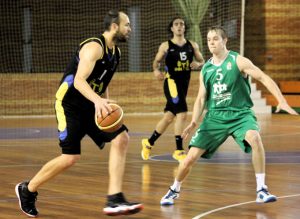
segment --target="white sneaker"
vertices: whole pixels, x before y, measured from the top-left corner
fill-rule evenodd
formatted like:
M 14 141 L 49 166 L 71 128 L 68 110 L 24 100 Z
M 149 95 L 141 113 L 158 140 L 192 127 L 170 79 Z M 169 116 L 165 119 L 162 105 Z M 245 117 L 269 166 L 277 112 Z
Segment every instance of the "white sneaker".
M 143 205 L 140 203 L 130 203 L 126 201 L 122 203 L 115 203 L 109 202 L 105 208 L 103 208 L 103 213 L 109 216 L 128 215 L 135 214 L 139 212 L 143 209 Z
M 178 198 L 179 196 L 179 192 L 176 191 L 171 189 L 170 187 L 169 189 L 165 196 L 161 199 L 160 204 L 163 205 L 172 205 L 174 204 L 174 200 Z
M 277 197 L 276 196 L 269 193 L 268 190 L 267 186 L 264 186 L 261 190 L 257 191 L 257 194 L 256 203 L 264 203 L 273 202 L 277 200 Z

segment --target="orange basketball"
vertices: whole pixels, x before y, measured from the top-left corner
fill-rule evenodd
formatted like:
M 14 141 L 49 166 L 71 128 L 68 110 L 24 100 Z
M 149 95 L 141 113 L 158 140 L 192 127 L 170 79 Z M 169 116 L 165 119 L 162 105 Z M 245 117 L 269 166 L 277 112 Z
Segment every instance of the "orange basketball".
M 96 116 L 95 120 L 96 124 L 99 128 L 101 130 L 105 132 L 112 132 L 116 131 L 122 126 L 123 122 L 123 112 L 122 108 L 118 105 L 113 103 L 111 103 L 109 104 L 112 109 L 112 111 L 108 114 L 102 114 L 102 118 Z

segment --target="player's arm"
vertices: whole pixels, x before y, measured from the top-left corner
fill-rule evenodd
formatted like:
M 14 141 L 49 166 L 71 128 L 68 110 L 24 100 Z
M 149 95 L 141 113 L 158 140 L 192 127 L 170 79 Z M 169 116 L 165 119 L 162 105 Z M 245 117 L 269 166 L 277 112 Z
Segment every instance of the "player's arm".
M 101 117 L 101 111 L 103 111 L 110 112 L 111 110 L 110 106 L 108 104 L 109 100 L 107 99 L 102 98 L 95 92 L 93 90 L 89 85 L 86 80 L 90 75 L 93 70 L 94 67 L 97 60 L 101 57 L 103 53 L 103 49 L 98 43 L 94 42 L 90 42 L 90 43 L 85 44 L 80 51 L 79 54 L 80 61 L 79 62 L 77 71 L 76 75 L 74 79 L 74 87 L 84 96 L 92 102 L 94 103 L 95 107 L 95 113 L 99 116 Z
M 107 87 L 105 91 L 101 96 L 103 98 L 109 99 L 109 89 L 108 88 L 110 87 Z
M 194 51 L 194 55 L 195 59 L 190 65 L 190 66 L 192 70 L 196 70 L 200 69 L 200 68 L 204 63 L 204 59 L 199 49 L 199 47 L 197 43 L 192 41 L 190 41 L 193 47 Z
M 195 101 L 193 108 L 193 112 L 192 117 L 190 124 L 186 127 L 182 134 L 182 138 L 186 139 L 188 136 L 197 125 L 198 121 L 200 120 L 200 116 L 201 116 L 204 110 L 206 102 L 206 97 L 207 93 L 203 80 L 203 76 L 202 71 L 199 76 L 199 88 L 196 100 Z
M 155 76 L 158 80 L 162 80 L 164 79 L 164 75 L 160 69 L 161 65 L 161 63 L 163 60 L 166 53 L 168 49 L 168 42 L 163 42 L 160 46 L 153 62 L 152 68 L 153 66 L 153 72 Z
M 281 109 L 293 115 L 298 115 L 298 113 L 293 109 L 289 106 L 286 100 L 282 94 L 279 88 L 273 79 L 272 79 L 260 69 L 256 66 L 248 59 L 239 55 L 237 58 L 237 64 L 241 72 L 248 75 L 257 80 L 261 82 L 270 92 L 273 96 L 277 99 L 278 103 L 277 107 L 276 112 L 279 112 Z

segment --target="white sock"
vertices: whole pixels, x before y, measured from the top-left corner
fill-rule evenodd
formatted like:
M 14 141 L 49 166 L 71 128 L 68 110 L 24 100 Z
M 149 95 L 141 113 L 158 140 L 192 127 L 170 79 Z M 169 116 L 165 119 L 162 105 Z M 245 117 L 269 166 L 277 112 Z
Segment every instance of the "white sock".
M 255 174 L 256 176 L 257 190 L 258 191 L 262 189 L 265 185 L 265 173 L 259 173 Z
M 170 188 L 175 191 L 178 192 L 180 191 L 180 189 L 182 182 L 180 182 L 175 179 L 173 184 Z

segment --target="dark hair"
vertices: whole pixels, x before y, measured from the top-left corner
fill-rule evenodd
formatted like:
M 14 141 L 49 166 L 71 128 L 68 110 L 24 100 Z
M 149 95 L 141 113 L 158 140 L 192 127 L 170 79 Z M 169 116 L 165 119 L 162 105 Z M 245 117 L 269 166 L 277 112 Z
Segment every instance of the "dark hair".
M 110 29 L 111 24 L 114 23 L 118 24 L 119 26 L 120 20 L 120 15 L 119 17 L 120 12 L 117 10 L 113 10 L 115 9 L 111 10 L 106 14 L 106 15 L 103 22 L 104 26 L 104 29 L 107 31 L 111 30 Z
M 216 26 L 218 25 L 209 27 L 208 32 L 213 31 L 215 31 L 219 33 L 223 39 L 228 38 L 226 31 L 222 26 Z
M 185 29 L 185 33 L 187 32 L 188 28 L 188 26 L 184 19 L 180 16 L 175 16 L 175 18 L 174 16 L 168 25 L 167 30 L 170 35 L 173 36 L 173 33 L 171 29 L 175 20 L 178 19 L 180 19 L 184 21 Z

